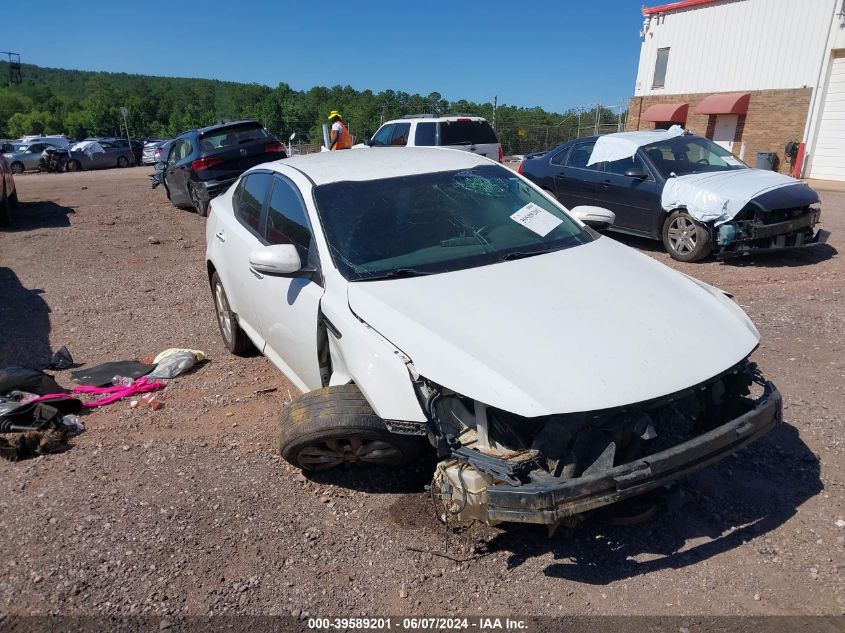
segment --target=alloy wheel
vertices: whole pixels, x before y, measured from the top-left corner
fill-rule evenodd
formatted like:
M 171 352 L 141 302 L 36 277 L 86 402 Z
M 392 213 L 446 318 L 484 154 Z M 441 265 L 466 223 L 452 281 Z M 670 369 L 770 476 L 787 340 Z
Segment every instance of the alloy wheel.
M 330 469 L 343 464 L 360 464 L 385 465 L 397 462 L 402 459 L 402 452 L 390 443 L 380 440 L 372 440 L 351 436 L 346 438 L 329 439 L 309 445 L 300 450 L 297 459 L 301 467 L 306 470 L 316 471 Z
M 668 237 L 673 250 L 680 254 L 688 254 L 694 251 L 697 245 L 697 228 L 694 222 L 689 218 L 682 216 L 674 218 L 670 224 L 668 230 Z
M 233 340 L 233 325 L 232 318 L 227 298 L 221 283 L 217 283 L 215 287 L 214 293 L 217 316 L 221 331 L 228 344 Z

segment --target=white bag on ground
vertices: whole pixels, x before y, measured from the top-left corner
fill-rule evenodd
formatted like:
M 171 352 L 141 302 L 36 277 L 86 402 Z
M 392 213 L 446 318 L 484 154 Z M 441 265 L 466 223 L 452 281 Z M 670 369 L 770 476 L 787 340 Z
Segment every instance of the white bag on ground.
M 154 370 L 146 376 L 150 379 L 171 379 L 191 369 L 197 362 L 197 356 L 192 352 L 184 351 L 171 354 L 167 356 L 159 362 Z

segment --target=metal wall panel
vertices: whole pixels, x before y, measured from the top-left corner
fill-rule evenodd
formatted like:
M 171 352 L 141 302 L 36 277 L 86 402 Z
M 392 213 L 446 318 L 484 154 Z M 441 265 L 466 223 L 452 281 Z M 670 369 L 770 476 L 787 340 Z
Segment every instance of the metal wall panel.
M 836 7 L 834 0 L 725 0 L 718 3 L 670 12 L 650 18 L 643 43 L 634 95 L 676 94 L 798 88 L 815 85 Z M 657 50 L 668 46 L 670 50 L 664 88 L 652 88 L 652 83 Z

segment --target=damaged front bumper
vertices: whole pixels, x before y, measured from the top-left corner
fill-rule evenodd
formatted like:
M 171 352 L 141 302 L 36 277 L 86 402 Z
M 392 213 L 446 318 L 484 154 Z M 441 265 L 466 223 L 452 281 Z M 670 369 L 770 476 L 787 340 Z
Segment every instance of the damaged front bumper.
M 750 220 L 736 220 L 711 229 L 711 241 L 715 246 L 714 253 L 718 256 L 726 257 L 734 255 L 742 255 L 757 252 L 798 248 L 826 243 L 830 233 L 824 229 L 814 230 L 820 219 L 820 209 L 811 209 L 799 216 L 775 222 L 765 221 L 760 217 Z
M 493 525 L 503 522 L 542 524 L 553 528 L 573 516 L 648 492 L 689 475 L 728 456 L 767 433 L 782 420 L 782 398 L 774 384 L 764 379 L 753 363 L 744 362 L 705 383 L 664 398 L 619 409 L 533 419 L 499 414 L 475 401 L 474 408 L 459 397 L 447 396 L 430 410 L 441 410 L 432 426 L 441 432 L 431 439 L 442 459 L 436 469 L 432 491 L 443 504 L 441 518 L 474 519 Z M 444 412 L 461 425 L 461 430 L 446 431 Z M 751 397 L 750 387 L 756 383 L 759 395 Z
M 568 517 L 635 496 L 677 480 L 721 460 L 761 437 L 782 421 L 782 398 L 774 384 L 768 381 L 755 408 L 734 420 L 679 445 L 609 470 L 565 481 L 558 481 L 552 476 L 518 487 L 495 485 L 486 489 L 487 513 L 490 522 L 516 522 L 555 525 Z

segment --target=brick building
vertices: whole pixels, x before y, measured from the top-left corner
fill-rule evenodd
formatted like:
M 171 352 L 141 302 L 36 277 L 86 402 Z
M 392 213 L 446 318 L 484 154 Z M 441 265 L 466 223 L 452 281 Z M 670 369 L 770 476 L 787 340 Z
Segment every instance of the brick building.
M 845 181 L 845 0 L 682 0 L 643 9 L 642 45 L 634 96 L 629 103 L 628 130 L 651 129 L 678 123 L 693 132 L 711 138 L 754 167 L 758 152 L 776 153 L 775 168 L 784 173 Z M 786 144 L 795 140 L 798 152 L 791 156 L 785 153 Z

